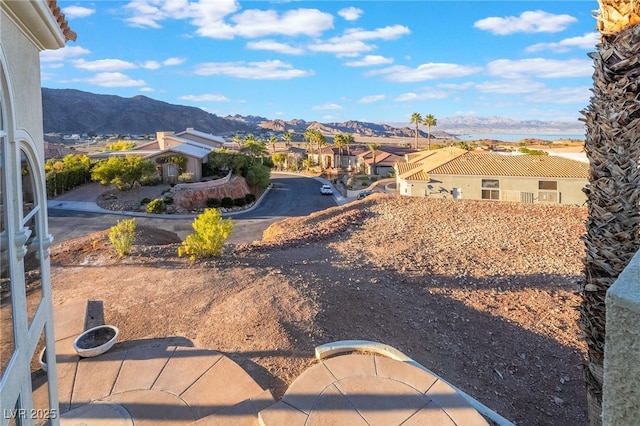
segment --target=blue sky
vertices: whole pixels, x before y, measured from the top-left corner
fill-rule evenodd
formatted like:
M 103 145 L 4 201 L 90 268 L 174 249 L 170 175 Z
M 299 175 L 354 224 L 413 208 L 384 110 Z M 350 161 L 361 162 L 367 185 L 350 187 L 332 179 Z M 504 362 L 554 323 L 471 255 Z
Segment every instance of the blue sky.
M 42 87 L 75 89 L 125 97 L 143 95 L 166 102 L 197 107 L 220 116 L 237 114 L 262 116 L 273 119 L 337 122 L 352 120 L 379 122 L 408 122 L 413 112 L 438 118 L 456 116 L 498 116 L 521 120 L 577 120 L 589 101 L 592 84 L 592 62 L 586 54 L 593 51 L 598 40 L 593 13 L 598 7 L 597 1 L 294 1 L 174 0 L 74 1 L 58 1 L 78 39 L 60 50 L 41 53 Z

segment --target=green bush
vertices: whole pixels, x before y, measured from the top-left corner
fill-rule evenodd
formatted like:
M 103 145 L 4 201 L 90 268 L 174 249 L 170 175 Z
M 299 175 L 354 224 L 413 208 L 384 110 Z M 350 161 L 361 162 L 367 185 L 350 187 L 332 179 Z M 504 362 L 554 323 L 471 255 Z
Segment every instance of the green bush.
M 169 205 L 173 204 L 174 200 L 173 197 L 169 196 L 165 196 L 163 200 L 165 204 L 165 205 Z
M 146 198 L 146 197 L 141 200 L 141 205 L 146 205 L 150 202 L 153 201 L 149 198 Z
M 234 206 L 241 207 L 245 205 L 246 204 L 246 200 L 245 197 L 240 197 L 242 198 L 237 198 L 233 199 Z
M 143 186 L 155 186 L 159 184 L 160 183 L 160 179 L 158 175 L 151 175 L 143 177 L 140 180 L 140 185 Z
M 211 208 L 216 208 L 221 207 L 221 200 L 218 198 L 208 198 L 206 201 L 206 207 Z
M 232 198 L 228 197 L 224 197 L 221 201 L 221 207 L 226 208 L 230 208 L 234 206 L 234 202 Z
M 178 250 L 178 255 L 181 257 L 187 255 L 192 261 L 197 258 L 212 257 L 220 254 L 223 245 L 232 232 L 233 226 L 231 219 L 222 219 L 220 212 L 215 209 L 207 209 L 195 219 L 192 226 L 195 232 L 187 236 Z
M 117 254 L 121 257 L 125 256 L 129 254 L 134 241 L 136 224 L 135 219 L 133 218 L 120 221 L 110 228 L 108 237 L 114 248 Z
M 181 183 L 193 183 L 194 181 L 194 174 L 190 172 L 186 172 L 181 174 L 178 176 L 178 182 Z
M 165 208 L 165 204 L 163 200 L 161 199 L 154 199 L 147 204 L 144 210 L 148 213 L 154 214 L 158 214 L 163 213 Z
M 245 198 L 246 204 L 250 204 L 256 201 L 256 197 L 255 195 L 251 193 L 247 193 L 245 196 Z
M 124 190 L 131 189 L 136 183 L 140 183 L 142 179 L 152 175 L 156 172 L 155 165 L 148 160 L 133 155 L 129 155 L 124 158 L 120 157 L 110 157 L 107 161 L 102 161 L 93 168 L 92 175 L 92 179 L 98 181 L 103 185 L 114 184 L 118 190 Z

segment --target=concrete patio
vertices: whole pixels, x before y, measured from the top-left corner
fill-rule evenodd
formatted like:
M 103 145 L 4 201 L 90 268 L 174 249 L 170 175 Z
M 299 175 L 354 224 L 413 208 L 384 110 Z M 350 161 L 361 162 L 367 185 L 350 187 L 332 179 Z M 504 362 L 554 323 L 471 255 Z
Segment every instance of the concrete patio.
M 163 344 L 160 340 L 155 342 L 122 342 L 103 355 L 91 358 L 78 358 L 72 343 L 85 327 L 86 303 L 76 303 L 58 307 L 55 311 L 58 390 L 62 425 L 229 425 L 324 425 L 328 424 L 377 425 L 487 425 L 487 421 L 457 390 L 425 369 L 376 353 L 342 354 L 324 353 L 318 363 L 307 369 L 290 386 L 280 401 L 275 401 L 269 390 L 262 389 L 242 368 L 225 355 L 213 350 Z M 34 396 L 36 407 L 47 407 L 46 385 L 36 387 Z

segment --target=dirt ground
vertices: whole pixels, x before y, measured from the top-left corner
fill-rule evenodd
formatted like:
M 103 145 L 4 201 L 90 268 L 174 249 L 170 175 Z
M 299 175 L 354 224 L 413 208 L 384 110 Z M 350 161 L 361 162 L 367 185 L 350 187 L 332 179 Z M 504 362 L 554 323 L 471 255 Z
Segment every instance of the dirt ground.
M 53 245 L 51 259 L 54 306 L 87 299 L 104 301 L 106 322 L 119 326 L 122 346 L 154 338 L 174 338 L 176 342 L 219 350 L 231 357 L 277 398 L 312 363 L 315 345 L 346 339 L 375 340 L 395 347 L 518 425 L 586 424 L 586 397 L 580 369 L 586 352 L 576 323 L 579 298 L 575 291 L 582 274 L 585 208 L 455 200 L 427 199 L 373 195 L 364 200 L 275 224 L 265 232 L 263 240 L 241 245 L 227 244 L 221 257 L 193 262 L 176 256 L 180 238 L 166 230 L 138 227 L 132 254 L 118 259 L 104 232 Z M 7 304 L 3 304 L 0 327 L 7 330 Z M 0 352 L 6 354 L 6 333 L 1 333 Z M 38 298 L 38 291 L 31 292 L 28 300 Z M 149 195 L 131 192 L 130 198 Z
M 372 340 L 390 344 L 518 425 L 586 424 L 586 398 L 581 372 L 585 351 L 576 322 L 579 299 L 575 291 L 582 272 L 585 208 L 455 200 L 423 199 L 374 195 L 367 199 L 276 224 L 266 231 L 263 241 L 241 245 L 226 245 L 221 257 L 193 262 L 177 257 L 178 236 L 162 230 L 139 227 L 132 254 L 118 259 L 103 232 L 52 246 L 52 271 L 54 306 L 85 299 L 103 300 L 106 321 L 121 328 L 121 342 L 163 337 L 185 338 L 194 345 L 222 351 L 235 360 L 278 399 L 290 383 L 312 363 L 315 345 L 346 339 Z

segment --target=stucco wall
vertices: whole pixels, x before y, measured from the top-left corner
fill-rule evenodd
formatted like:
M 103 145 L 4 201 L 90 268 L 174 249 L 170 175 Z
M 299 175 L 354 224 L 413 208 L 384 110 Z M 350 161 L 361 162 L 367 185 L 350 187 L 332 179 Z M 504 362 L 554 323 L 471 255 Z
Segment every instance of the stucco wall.
M 2 41 L 2 52 L 6 61 L 9 89 L 13 98 L 12 106 L 13 128 L 27 133 L 33 138 L 34 146 L 40 159 L 44 158 L 44 148 L 42 138 L 43 131 L 39 51 L 35 45 L 29 40 L 24 35 L 11 20 L 0 13 L 0 37 Z M 10 138 L 12 129 L 9 128 Z
M 634 256 L 629 264 L 608 291 L 606 297 L 606 335 L 604 369 L 603 404 L 603 424 L 620 426 L 625 425 L 640 425 L 640 372 L 640 252 Z
M 427 185 L 422 182 L 406 182 L 409 186 L 413 184 L 406 192 L 401 189 L 400 194 L 405 195 L 424 196 L 425 189 L 430 185 L 429 192 L 431 197 L 446 198 L 452 198 L 451 191 L 455 188 L 460 189 L 462 199 L 482 199 L 482 179 L 497 179 L 500 183 L 500 191 L 528 192 L 533 193 L 536 200 L 539 192 L 538 185 L 539 180 L 557 181 L 557 191 L 560 195 L 560 203 L 566 205 L 581 205 L 586 201 L 586 197 L 582 190 L 587 183 L 587 179 L 534 178 L 518 177 L 472 176 L 474 177 L 455 175 L 442 175 L 430 174 L 431 180 Z

